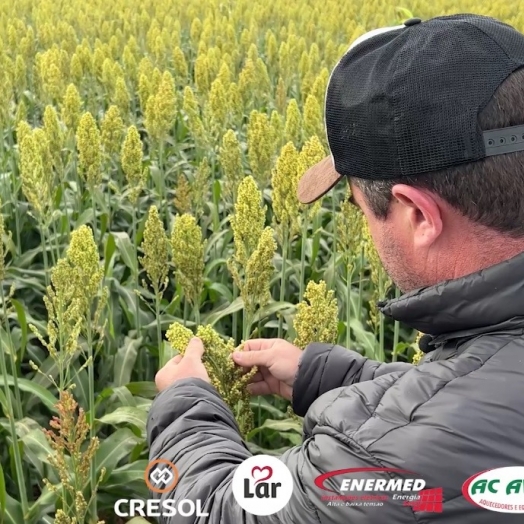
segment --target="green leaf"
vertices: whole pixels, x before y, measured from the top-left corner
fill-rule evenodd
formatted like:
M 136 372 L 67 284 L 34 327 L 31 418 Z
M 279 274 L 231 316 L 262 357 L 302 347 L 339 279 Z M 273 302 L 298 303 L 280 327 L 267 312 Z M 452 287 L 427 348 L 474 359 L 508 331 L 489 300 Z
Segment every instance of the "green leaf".
M 6 500 L 7 494 L 6 490 L 5 479 L 2 466 L 0 462 L 0 522 L 3 522 L 3 518 L 5 513 L 6 507 Z
M 31 506 L 29 510 L 29 516 L 28 521 L 33 522 L 37 521 L 38 523 L 42 518 L 44 514 L 54 510 L 57 498 L 57 494 L 51 491 L 46 487 L 44 489 L 38 498 Z M 61 483 L 55 485 L 59 491 L 61 488 Z
M 24 517 L 22 509 L 21 503 L 13 498 L 6 494 L 6 498 L 5 511 L 3 517 L 2 524 L 20 524 L 24 522 Z
M 283 313 L 286 311 L 293 310 L 297 307 L 288 302 L 283 302 L 273 301 L 268 304 L 264 307 L 257 311 L 254 316 L 253 323 L 255 323 L 274 314 L 279 313 Z
M 107 275 L 109 266 L 113 261 L 113 256 L 116 250 L 116 243 L 114 235 L 110 234 L 107 238 L 105 249 L 105 255 L 104 257 L 105 261 L 104 274 Z
M 75 386 L 74 391 L 74 396 L 78 403 L 81 408 L 88 411 L 89 401 L 89 387 L 88 382 L 89 378 L 87 369 L 84 368 L 79 371 L 76 371 L 74 377 L 72 378 L 72 382 Z M 75 363 L 74 368 L 78 368 L 80 367 L 79 363 Z
M 125 465 L 114 470 L 102 485 L 107 490 L 120 488 L 123 486 L 134 491 L 133 495 L 144 498 L 148 498 L 148 490 L 144 480 L 144 476 L 149 460 L 138 460 L 136 461 Z
M 142 517 L 135 517 L 133 518 L 126 523 L 128 524 L 151 524 L 151 523 Z
M 121 428 L 104 440 L 101 444 L 95 455 L 96 459 L 97 476 L 100 475 L 102 468 L 106 468 L 106 475 L 110 475 L 120 461 L 130 453 L 135 445 L 142 440 L 138 437 L 128 428 Z
M 212 326 L 216 323 L 223 318 L 243 309 L 244 305 L 241 297 L 239 297 L 230 304 L 215 310 L 209 314 L 203 317 L 203 322 L 208 325 Z
M 25 446 L 34 453 L 35 456 L 42 462 L 49 464 L 49 455 L 53 455 L 53 452 L 46 437 L 41 429 L 33 429 L 23 436 L 21 439 Z
M 260 446 L 252 442 L 246 442 L 247 446 L 249 450 L 253 455 L 257 455 L 261 454 L 279 457 L 285 453 L 285 452 L 291 448 L 288 446 L 276 449 L 267 449 Z
M 262 409 L 266 411 L 271 414 L 271 416 L 281 419 L 287 415 L 269 402 L 266 398 L 262 397 L 258 397 L 250 401 L 250 406 L 254 409 Z
M 57 413 L 55 406 L 57 399 L 47 390 L 41 386 L 36 384 L 32 381 L 19 377 L 17 382 L 20 389 L 23 391 L 39 398 L 46 407 L 52 412 Z M 7 382 L 7 386 L 14 386 L 14 379 L 9 374 Z M 0 377 L 0 386 L 5 388 L 5 382 L 4 377 Z
M 124 345 L 117 350 L 114 362 L 114 382 L 116 386 L 123 386 L 129 383 L 131 380 L 132 373 L 135 366 L 139 348 L 140 348 L 142 342 L 142 338 L 132 339 L 129 337 L 125 337 Z
M 120 386 L 112 389 L 112 395 L 116 397 L 122 406 L 129 406 L 133 407 L 136 406 L 136 401 L 134 397 L 128 389 L 124 386 Z
M 15 299 L 11 299 L 11 303 L 14 307 L 17 315 L 18 322 L 20 326 L 22 334 L 22 338 L 21 342 L 22 346 L 21 349 L 21 353 L 19 357 L 20 361 L 23 361 L 23 357 L 27 342 L 28 329 L 26 313 L 23 305 L 19 301 Z
M 364 349 L 364 355 L 369 358 L 375 359 L 377 351 L 377 341 L 375 335 L 371 332 L 367 331 L 359 320 L 353 317 L 350 321 L 350 325 L 351 331 L 354 336 L 356 340 Z
M 247 440 L 251 440 L 253 436 L 267 429 L 276 431 L 282 434 L 282 433 L 293 432 L 298 433 L 301 437 L 303 428 L 301 423 L 295 420 L 291 419 L 277 420 L 268 419 L 260 426 L 255 428 L 249 432 L 247 436 Z
M 127 233 L 123 232 L 112 232 L 111 235 L 113 236 L 120 255 L 124 263 L 132 272 L 136 272 L 138 265 L 138 261 L 136 257 L 135 249 L 132 242 Z
M 123 406 L 116 409 L 116 410 L 101 417 L 97 421 L 103 424 L 107 424 L 116 426 L 120 424 L 129 424 L 134 426 L 140 430 L 144 435 L 146 431 L 147 412 L 134 407 Z
M 8 409 L 7 399 L 3 391 L 1 389 L 0 391 L 0 407 L 1 407 L 4 414 L 6 414 L 9 412 Z
M 136 396 L 140 396 L 149 398 L 153 398 L 159 393 L 154 382 L 132 382 L 128 384 L 127 383 L 126 387 L 131 393 Z

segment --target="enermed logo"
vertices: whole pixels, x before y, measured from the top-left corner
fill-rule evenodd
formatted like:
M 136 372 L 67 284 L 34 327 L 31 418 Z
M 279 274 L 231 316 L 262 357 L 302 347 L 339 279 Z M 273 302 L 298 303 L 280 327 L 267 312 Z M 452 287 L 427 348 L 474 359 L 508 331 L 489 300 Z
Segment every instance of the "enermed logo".
M 206 517 L 210 515 L 202 511 L 202 502 L 199 498 L 195 501 L 188 499 L 177 500 L 173 499 L 120 499 L 115 502 L 114 508 L 115 514 L 120 517 L 133 517 L 137 516 L 146 517 L 172 517 L 178 515 L 185 517 L 189 516 Z M 144 474 L 144 480 L 149 490 L 154 493 L 163 494 L 171 492 L 177 485 L 179 478 L 179 473 L 175 465 L 166 459 L 158 459 L 149 463 Z
M 506 467 L 493 469 L 478 473 L 469 478 L 463 485 L 462 490 L 463 496 L 471 503 L 487 510 L 504 513 L 524 513 L 524 467 Z
M 443 509 L 443 489 L 439 487 L 432 487 L 426 489 L 426 481 L 414 473 L 406 470 L 390 468 L 369 467 L 371 468 L 350 468 L 332 471 L 318 476 L 315 480 L 315 485 L 322 490 L 321 499 L 328 506 L 369 506 L 382 507 L 386 504 L 391 503 L 411 507 L 413 512 L 428 512 L 441 513 Z
M 293 481 L 291 473 L 285 464 L 276 457 L 265 455 L 258 455 L 249 458 L 239 465 L 233 477 L 232 486 L 233 495 L 241 507 L 247 512 L 255 515 L 264 516 L 271 515 L 281 510 L 289 501 L 293 492 Z

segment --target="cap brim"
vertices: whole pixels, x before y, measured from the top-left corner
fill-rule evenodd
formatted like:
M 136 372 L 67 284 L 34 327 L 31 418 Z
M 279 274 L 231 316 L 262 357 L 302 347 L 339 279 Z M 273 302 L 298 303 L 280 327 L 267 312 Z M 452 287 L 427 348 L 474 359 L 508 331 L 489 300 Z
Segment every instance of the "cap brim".
M 297 193 L 298 200 L 303 204 L 309 204 L 314 202 L 322 197 L 328 192 L 344 177 L 337 172 L 334 166 L 333 157 L 329 156 L 324 159 L 309 169 L 300 179 L 298 184 Z

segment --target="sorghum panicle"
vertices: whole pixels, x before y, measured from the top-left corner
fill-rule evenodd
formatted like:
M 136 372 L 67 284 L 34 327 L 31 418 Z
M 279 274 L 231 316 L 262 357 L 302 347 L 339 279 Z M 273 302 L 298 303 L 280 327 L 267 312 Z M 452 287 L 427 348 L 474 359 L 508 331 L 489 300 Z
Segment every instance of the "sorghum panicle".
M 202 340 L 205 350 L 202 360 L 212 384 L 234 413 L 241 432 L 244 436 L 253 426 L 253 417 L 250 405 L 250 396 L 246 387 L 250 380 L 257 371 L 256 366 L 245 374 L 242 368 L 236 366 L 231 358 L 231 353 L 236 349 L 232 339 L 225 340 L 210 326 L 199 326 L 195 335 Z M 176 321 L 168 329 L 166 337 L 172 348 L 183 355 L 194 333 Z
M 336 343 L 338 336 L 338 308 L 337 301 L 332 290 L 328 290 L 325 282 L 321 281 L 317 284 L 311 280 L 307 285 L 304 295 L 304 299 L 297 307 L 297 312 L 294 319 L 293 326 L 296 333 L 294 344 L 303 350 L 309 344 L 314 342 L 331 343 Z
M 249 258 L 256 248 L 264 227 L 266 216 L 266 207 L 263 203 L 262 196 L 253 177 L 249 175 L 243 179 L 238 188 L 238 193 L 237 200 L 234 207 L 234 213 L 230 218 L 234 236 L 235 256 L 235 260 L 239 265 L 244 266 Z
M 271 142 L 271 128 L 267 114 L 253 110 L 249 118 L 247 134 L 248 152 L 248 157 L 253 177 L 254 177 L 261 188 L 266 188 L 270 180 L 271 172 L 270 172 L 273 150 L 273 145 Z
M 145 269 L 152 286 L 155 294 L 161 294 L 167 285 L 169 268 L 169 241 L 162 220 L 160 219 L 157 207 L 154 205 L 150 207 L 144 230 L 144 235 L 141 247 L 144 256 L 139 258 L 141 265 Z
M 77 147 L 79 155 L 79 161 L 82 174 L 85 180 L 91 188 L 98 185 L 102 181 L 101 164 L 101 142 L 100 133 L 95 120 L 90 112 L 86 112 L 82 116 L 79 123 L 76 136 L 77 140 Z
M 186 299 L 194 306 L 199 303 L 199 298 L 203 288 L 205 266 L 204 261 L 205 240 L 203 240 L 202 230 L 194 217 L 188 214 L 184 214 L 175 218 L 174 226 L 172 231 L 171 238 L 172 258 L 176 273 Z
M 276 163 L 272 178 L 272 195 L 273 211 L 281 244 L 286 240 L 284 237 L 291 238 L 298 230 L 298 216 L 299 202 L 296 195 L 298 167 L 298 152 L 292 142 L 288 142 L 282 149 Z
M 135 205 L 139 195 L 146 182 L 146 172 L 142 166 L 143 155 L 142 144 L 137 128 L 133 125 L 128 130 L 122 146 L 121 155 L 121 165 L 130 188 L 130 201 Z
M 224 193 L 230 199 L 235 200 L 238 186 L 244 177 L 242 162 L 242 155 L 239 141 L 234 131 L 230 129 L 224 134 L 219 151 L 219 159 L 224 175 Z
M 101 141 L 105 151 L 110 156 L 118 152 L 120 148 L 124 129 L 123 121 L 121 117 L 119 108 L 115 105 L 111 105 L 103 118 L 101 125 Z

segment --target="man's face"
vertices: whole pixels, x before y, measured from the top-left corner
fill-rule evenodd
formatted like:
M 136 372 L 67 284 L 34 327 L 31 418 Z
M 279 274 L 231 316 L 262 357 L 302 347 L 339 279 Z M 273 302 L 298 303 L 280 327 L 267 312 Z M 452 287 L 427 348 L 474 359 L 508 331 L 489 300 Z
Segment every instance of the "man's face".
M 384 220 L 377 218 L 366 204 L 365 198 L 361 191 L 352 183 L 351 188 L 354 201 L 361 209 L 367 221 L 372 239 L 387 273 L 393 281 L 404 293 L 432 284 L 431 276 L 427 272 L 427 253 L 418 247 L 415 241 L 412 227 L 401 206 L 392 205 L 388 217 Z

